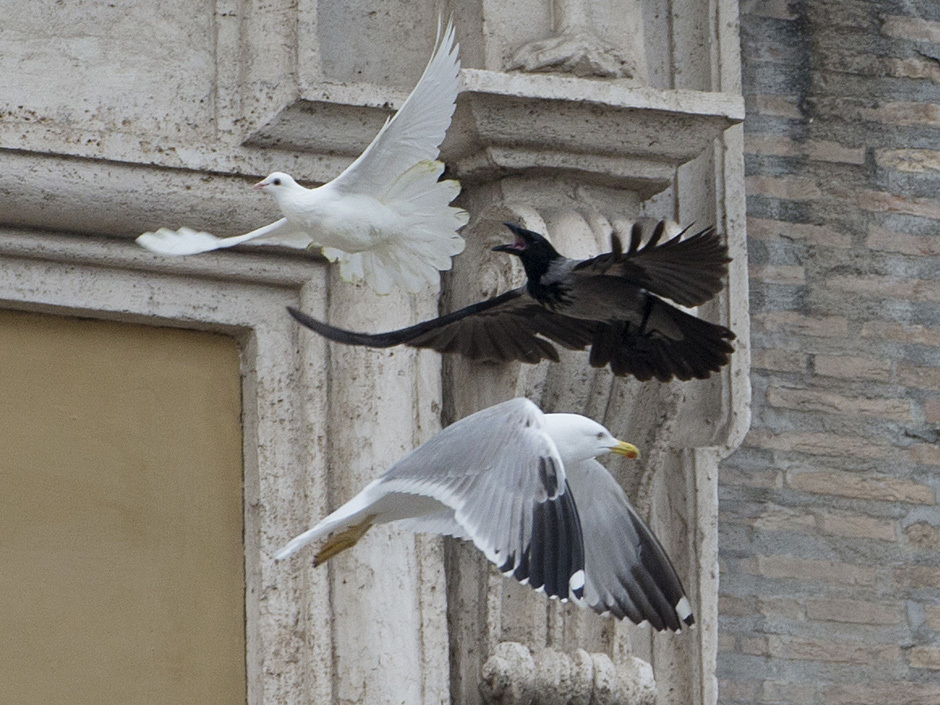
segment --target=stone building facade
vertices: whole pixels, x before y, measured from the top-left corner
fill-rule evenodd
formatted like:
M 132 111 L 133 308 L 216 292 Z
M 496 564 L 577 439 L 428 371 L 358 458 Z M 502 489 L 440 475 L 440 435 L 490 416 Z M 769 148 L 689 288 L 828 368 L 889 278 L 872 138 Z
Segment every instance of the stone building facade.
M 625 697 L 664 704 L 937 702 L 940 554 L 936 505 L 937 341 L 936 163 L 939 10 L 933 2 L 670 0 L 367 1 L 249 0 L 161 4 L 0 0 L 0 342 L 6 395 L 24 406 L 0 411 L 5 485 L 34 492 L 0 517 L 4 563 L 0 623 L 28 635 L 0 654 L 0 684 L 20 702 L 52 702 L 63 687 L 74 702 L 145 702 L 153 691 L 250 704 L 516 702 Z M 643 466 L 609 466 L 668 547 L 697 611 L 698 629 L 664 636 L 560 606 L 502 578 L 464 544 L 379 530 L 324 569 L 273 564 L 271 553 L 445 423 L 513 395 L 528 395 L 549 410 L 584 411 L 644 448 Z M 706 383 L 642 384 L 586 368 L 583 353 L 537 367 L 474 365 L 424 352 L 343 349 L 298 331 L 283 307 L 297 305 L 346 328 L 385 329 L 449 310 L 517 284 L 521 272 L 488 248 L 504 240 L 503 219 L 544 231 L 570 256 L 594 254 L 639 216 L 719 225 L 735 258 L 725 291 L 698 313 L 732 327 L 739 336 L 732 364 Z M 443 295 L 377 297 L 343 282 L 317 255 L 254 247 L 168 261 L 141 250 L 131 238 L 154 227 L 190 225 L 228 236 L 271 221 L 276 209 L 246 187 L 277 168 L 313 185 L 333 178 L 361 151 L 421 74 L 441 11 L 454 14 L 464 70 L 457 113 L 442 152 L 471 217 L 467 249 L 444 280 Z M 44 678 L 53 652 L 69 677 Z M 155 472 L 168 479 L 161 495 L 147 481 Z
M 6 359 L 26 424 L 6 425 L 23 451 L 6 471 L 24 489 L 21 513 L 3 515 L 23 539 L 8 546 L 3 621 L 29 636 L 4 664 L 36 664 L 39 676 L 20 669 L 1 679 L 19 703 L 63 700 L 145 702 L 153 693 L 188 692 L 202 705 L 242 690 L 249 705 L 521 702 L 571 698 L 710 705 L 717 698 L 717 464 L 739 444 L 749 423 L 748 334 L 739 43 L 735 0 L 529 0 L 514 2 L 223 0 L 213 3 L 48 2 L 2 2 L 0 69 L 5 80 L 0 136 L 0 293 L 3 349 L 41 351 Z M 665 635 L 561 605 L 501 577 L 466 544 L 378 529 L 320 570 L 298 560 L 278 565 L 271 556 L 286 541 L 446 424 L 498 401 L 523 394 L 550 410 L 586 412 L 644 448 L 642 464 L 610 466 L 664 543 L 689 591 L 699 627 Z M 283 308 L 291 304 L 346 328 L 373 330 L 404 325 L 518 285 L 522 271 L 490 247 L 506 241 L 506 219 L 549 234 L 558 248 L 573 257 L 595 254 L 640 216 L 718 225 L 735 257 L 724 291 L 698 313 L 732 327 L 739 337 L 731 364 L 705 382 L 645 385 L 587 367 L 583 353 L 565 353 L 561 363 L 536 366 L 475 364 L 411 350 L 378 351 L 331 345 L 297 328 Z M 422 74 L 441 13 L 454 16 L 463 67 L 457 113 L 441 151 L 472 220 L 462 232 L 468 244 L 437 294 L 378 296 L 347 284 L 315 253 L 252 247 L 175 260 L 154 256 L 132 242 L 142 230 L 189 225 L 227 236 L 273 221 L 276 208 L 247 186 L 276 169 L 313 185 L 332 179 L 363 149 Z M 92 360 L 114 360 L 113 369 L 78 365 L 79 335 L 100 330 Z M 214 399 L 194 357 L 226 378 L 224 404 Z M 184 520 L 215 507 L 227 521 L 200 532 Z M 225 494 L 191 482 L 208 476 L 207 455 L 216 458 Z M 165 556 L 171 527 L 179 559 L 155 571 L 149 551 Z M 56 657 L 48 625 L 73 638 L 67 657 Z M 65 505 L 71 530 L 45 531 Z M 242 463 L 232 462 L 231 442 L 233 417 Z M 50 368 L 77 377 L 50 386 Z M 172 478 L 158 500 L 151 477 Z M 208 650 L 186 630 L 219 640 Z M 179 354 L 155 353 L 154 335 Z M 198 573 L 214 590 L 185 585 Z M 172 387 L 159 381 L 177 377 L 194 381 Z M 79 631 L 55 615 L 79 617 Z M 49 556 L 39 571 L 29 559 Z M 81 421 L 82 433 L 61 434 Z
M 741 448 L 723 464 L 720 477 L 721 590 L 718 676 L 721 703 L 854 704 L 940 703 L 940 477 L 940 230 L 940 4 L 928 1 L 770 0 L 741 3 L 743 87 L 746 102 L 745 141 L 752 346 L 753 424 Z

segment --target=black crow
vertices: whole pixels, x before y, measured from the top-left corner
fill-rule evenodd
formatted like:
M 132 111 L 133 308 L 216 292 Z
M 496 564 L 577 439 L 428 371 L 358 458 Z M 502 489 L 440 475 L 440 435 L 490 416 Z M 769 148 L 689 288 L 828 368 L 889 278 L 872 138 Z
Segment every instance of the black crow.
M 720 292 L 730 259 L 713 226 L 683 239 L 688 228 L 661 243 L 666 224 L 659 221 L 645 245 L 641 225 L 633 225 L 628 249 L 624 251 L 618 234 L 611 235 L 612 251 L 580 262 L 560 255 L 544 236 L 510 223 L 505 223 L 516 236 L 514 243 L 492 248 L 521 258 L 527 277 L 526 285 L 451 313 L 403 329 L 379 334 L 359 333 L 332 327 L 288 306 L 290 313 L 302 324 L 333 341 L 382 348 L 401 344 L 461 355 L 474 360 L 539 362 L 544 359 L 559 361 L 558 351 L 549 340 L 569 349 L 582 350 L 590 345 L 590 364 L 596 368 L 609 365 L 615 375 L 631 375 L 644 382 L 654 377 L 660 380 L 706 378 L 729 362 L 735 335 L 731 330 L 684 312 L 661 298 L 665 297 L 682 306 L 698 306 Z

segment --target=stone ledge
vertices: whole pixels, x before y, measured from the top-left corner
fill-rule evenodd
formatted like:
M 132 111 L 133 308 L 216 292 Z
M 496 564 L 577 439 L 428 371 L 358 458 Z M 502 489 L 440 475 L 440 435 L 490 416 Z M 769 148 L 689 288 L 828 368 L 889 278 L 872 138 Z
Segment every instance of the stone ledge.
M 291 172 L 302 181 L 318 183 L 335 177 L 367 144 L 408 94 L 397 91 L 392 97 L 381 85 L 328 85 L 282 110 L 241 144 L 231 143 L 230 136 L 220 134 L 216 143 L 167 145 L 165 139 L 95 134 L 41 125 L 0 127 L 0 225 L 134 236 L 150 228 L 188 224 L 223 236 L 243 233 L 278 217 L 274 206 L 261 198 L 255 207 L 245 208 L 246 184 L 275 169 Z M 586 182 L 633 191 L 643 200 L 671 186 L 677 167 L 697 157 L 727 128 L 744 120 L 743 100 L 736 95 L 680 90 L 663 91 L 626 83 L 546 75 L 532 75 L 465 69 L 455 119 L 441 150 L 452 174 L 469 184 L 526 172 L 566 174 Z M 176 222 L 184 212 L 187 223 Z
M 663 91 L 618 81 L 602 81 L 551 75 L 536 75 L 465 69 L 461 73 L 462 85 L 454 120 L 442 147 L 443 158 L 454 175 L 467 181 L 484 181 L 530 169 L 555 169 L 593 175 L 607 184 L 637 190 L 646 198 L 668 187 L 674 168 L 696 157 L 727 128 L 744 120 L 743 99 L 735 95 L 682 90 Z M 282 110 L 248 138 L 247 146 L 356 157 L 407 95 L 396 92 L 393 98 L 385 88 L 368 84 L 326 84 Z

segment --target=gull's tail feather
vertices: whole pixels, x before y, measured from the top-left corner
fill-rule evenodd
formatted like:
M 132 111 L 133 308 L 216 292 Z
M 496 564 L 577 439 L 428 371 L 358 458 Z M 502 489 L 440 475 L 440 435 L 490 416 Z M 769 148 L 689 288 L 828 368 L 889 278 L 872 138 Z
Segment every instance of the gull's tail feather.
M 368 251 L 350 254 L 336 248 L 324 248 L 323 253 L 328 259 L 339 263 L 341 277 L 352 282 L 363 280 L 379 294 L 388 294 L 396 286 L 414 294 L 430 287 L 436 290 L 439 286 L 439 272 L 451 269 L 451 258 L 463 251 L 466 242 L 455 232 L 469 221 L 469 213 L 449 204 L 460 192 L 459 182 L 452 180 L 439 181 L 445 167 L 442 162 L 425 160 L 411 167 L 391 183 L 381 198 L 382 202 L 401 217 L 404 225 L 396 236 Z

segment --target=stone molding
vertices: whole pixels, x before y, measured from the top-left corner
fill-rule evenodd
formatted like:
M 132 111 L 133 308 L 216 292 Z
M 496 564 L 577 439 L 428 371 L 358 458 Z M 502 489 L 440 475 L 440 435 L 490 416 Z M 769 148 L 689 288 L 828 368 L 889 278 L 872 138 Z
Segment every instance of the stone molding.
M 615 664 L 606 653 L 592 653 L 579 649 L 569 654 L 549 648 L 533 651 L 518 642 L 500 642 L 483 665 L 480 688 L 483 701 L 489 705 L 654 705 L 656 697 L 656 684 L 652 667 L 647 662 L 635 657 L 627 657 Z

